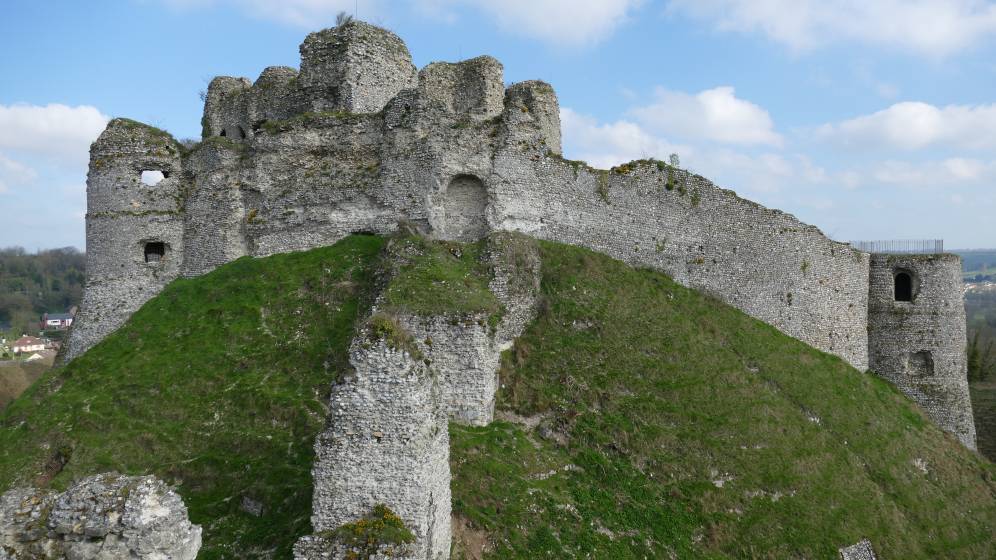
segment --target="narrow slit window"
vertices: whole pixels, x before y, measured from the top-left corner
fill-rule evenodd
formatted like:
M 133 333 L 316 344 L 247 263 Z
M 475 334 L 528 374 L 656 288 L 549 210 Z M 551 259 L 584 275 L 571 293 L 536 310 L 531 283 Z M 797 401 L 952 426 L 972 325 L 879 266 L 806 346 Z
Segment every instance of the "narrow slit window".
M 165 257 L 165 243 L 161 242 L 150 242 L 145 244 L 144 252 L 145 262 L 148 263 L 158 263 Z
M 900 272 L 895 275 L 895 287 L 894 292 L 896 301 L 911 302 L 913 293 L 912 278 L 910 274 L 905 272 Z

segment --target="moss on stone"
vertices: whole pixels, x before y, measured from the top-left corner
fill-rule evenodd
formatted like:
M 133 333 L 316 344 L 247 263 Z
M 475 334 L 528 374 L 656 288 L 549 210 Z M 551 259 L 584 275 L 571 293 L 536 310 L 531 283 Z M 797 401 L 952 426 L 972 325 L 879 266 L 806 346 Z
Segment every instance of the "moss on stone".
M 168 132 L 162 129 L 130 119 L 121 117 L 117 117 L 109 123 L 108 128 L 118 128 L 142 134 L 146 138 L 155 141 L 161 142 L 173 149 L 174 153 L 179 153 L 181 148 L 179 142 Z
M 485 262 L 483 250 L 485 242 L 463 243 L 430 240 L 414 235 L 402 234 L 391 239 L 387 245 L 382 260 L 383 276 L 390 279 L 384 291 L 383 301 L 386 310 L 421 316 L 445 315 L 450 316 L 484 315 L 488 316 L 502 312 L 502 306 L 489 289 L 492 273 L 490 266 Z
M 373 509 L 371 513 L 357 521 L 345 524 L 333 530 L 322 532 L 319 536 L 339 543 L 350 549 L 348 557 L 357 560 L 362 560 L 370 558 L 379 553 L 384 547 L 399 546 L 415 542 L 414 534 L 405 525 L 402 519 L 384 504 L 378 504 Z
M 372 342 L 384 340 L 390 349 L 407 352 L 414 360 L 422 360 L 424 356 L 416 344 L 412 336 L 398 321 L 395 317 L 388 313 L 378 312 L 371 316 L 366 323 L 367 338 Z

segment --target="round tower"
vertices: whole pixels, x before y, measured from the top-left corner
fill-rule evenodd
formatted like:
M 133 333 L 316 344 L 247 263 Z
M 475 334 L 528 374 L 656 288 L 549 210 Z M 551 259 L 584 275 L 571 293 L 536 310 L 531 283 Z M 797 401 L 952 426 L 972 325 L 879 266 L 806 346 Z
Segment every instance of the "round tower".
M 177 276 L 182 253 L 181 178 L 181 147 L 167 132 L 127 119 L 113 119 L 91 148 L 87 187 L 86 240 L 87 276 L 80 313 L 74 322 L 63 359 L 70 361 L 117 328 L 138 308 Z
M 939 427 L 954 434 L 969 448 L 976 449 L 976 436 L 967 381 L 966 348 L 966 320 L 964 308 L 961 257 L 951 254 L 872 254 L 870 265 L 868 335 L 870 369 L 892 382 L 922 407 Z

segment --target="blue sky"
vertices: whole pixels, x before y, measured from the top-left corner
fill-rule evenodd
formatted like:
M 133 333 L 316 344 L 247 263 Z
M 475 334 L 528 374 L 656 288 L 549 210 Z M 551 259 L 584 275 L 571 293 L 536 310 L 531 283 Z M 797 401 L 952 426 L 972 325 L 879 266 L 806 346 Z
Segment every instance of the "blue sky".
M 537 78 L 551 82 L 560 98 L 566 155 L 604 167 L 632 159 L 678 154 L 685 166 L 746 197 L 792 213 L 836 239 L 944 238 L 948 248 L 996 247 L 996 3 L 976 0 L 467 0 L 187 0 L 56 1 L 7 0 L 0 23 L 0 235 L 0 246 L 20 245 L 30 249 L 84 244 L 85 180 L 88 146 L 111 116 L 126 116 L 165 128 L 179 138 L 197 137 L 202 106 L 198 94 L 215 74 L 255 77 L 268 65 L 299 65 L 298 46 L 308 31 L 330 26 L 341 9 L 393 30 L 407 42 L 417 65 L 489 54 L 504 62 L 506 82 Z

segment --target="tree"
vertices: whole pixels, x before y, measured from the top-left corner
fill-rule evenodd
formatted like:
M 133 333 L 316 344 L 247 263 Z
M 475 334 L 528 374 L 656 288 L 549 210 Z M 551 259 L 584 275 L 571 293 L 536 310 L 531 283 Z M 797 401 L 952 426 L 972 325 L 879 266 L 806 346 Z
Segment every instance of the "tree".
M 344 11 L 340 11 L 336 17 L 335 26 L 338 27 L 349 23 L 353 21 L 353 16 Z
M 990 340 L 983 349 L 983 344 L 980 340 L 981 331 L 976 331 L 968 346 L 967 359 L 968 379 L 971 381 L 985 381 L 996 369 L 996 352 L 994 352 L 994 341 Z

